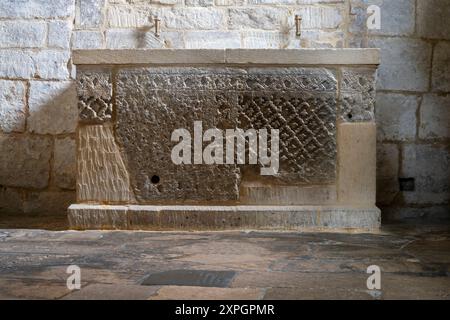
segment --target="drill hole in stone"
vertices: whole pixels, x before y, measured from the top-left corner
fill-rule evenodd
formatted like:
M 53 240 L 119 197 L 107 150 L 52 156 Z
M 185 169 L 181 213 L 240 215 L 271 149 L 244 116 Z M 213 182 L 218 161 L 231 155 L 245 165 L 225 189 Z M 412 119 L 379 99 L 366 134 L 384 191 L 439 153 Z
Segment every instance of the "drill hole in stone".
M 153 175 L 151 178 L 151 182 L 154 184 L 158 184 L 160 181 L 160 177 L 157 175 Z
M 347 115 L 349 119 L 352 119 L 353 115 L 350 113 Z

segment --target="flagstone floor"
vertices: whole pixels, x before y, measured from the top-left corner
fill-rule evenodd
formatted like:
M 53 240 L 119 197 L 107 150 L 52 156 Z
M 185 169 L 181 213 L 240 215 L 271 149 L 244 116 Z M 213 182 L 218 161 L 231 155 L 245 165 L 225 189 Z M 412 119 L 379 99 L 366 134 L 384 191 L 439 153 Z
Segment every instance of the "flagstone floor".
M 151 232 L 107 231 L 48 231 L 40 229 L 0 229 L 0 299 L 7 299 L 450 299 L 450 226 L 410 226 L 390 225 L 375 233 L 304 233 L 282 232 Z M 367 267 L 377 265 L 381 270 L 381 289 L 367 289 Z M 69 264 L 80 267 L 81 290 L 68 290 L 67 279 L 70 275 L 66 272 Z

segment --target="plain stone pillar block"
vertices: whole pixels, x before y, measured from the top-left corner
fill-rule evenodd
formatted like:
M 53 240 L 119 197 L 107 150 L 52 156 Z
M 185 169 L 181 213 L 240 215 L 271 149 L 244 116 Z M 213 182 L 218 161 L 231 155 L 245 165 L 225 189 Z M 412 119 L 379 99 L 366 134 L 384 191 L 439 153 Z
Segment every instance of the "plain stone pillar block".
M 338 125 L 338 201 L 343 204 L 350 205 L 364 205 L 375 206 L 376 182 L 376 124 L 371 122 L 369 123 L 342 123 Z

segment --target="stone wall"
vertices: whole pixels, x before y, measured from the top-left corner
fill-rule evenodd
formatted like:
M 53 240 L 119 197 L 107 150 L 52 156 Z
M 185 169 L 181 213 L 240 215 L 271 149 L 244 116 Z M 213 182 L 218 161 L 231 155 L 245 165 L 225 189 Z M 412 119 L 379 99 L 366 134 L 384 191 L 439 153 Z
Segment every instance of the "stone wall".
M 0 0 L 0 212 L 29 213 L 53 212 L 63 214 L 69 203 L 74 202 L 75 176 L 75 149 L 74 134 L 77 112 L 73 80 L 75 70 L 71 64 L 71 49 L 92 48 L 223 48 L 376 47 L 382 48 L 382 62 L 379 72 L 376 114 L 378 122 L 378 205 L 384 209 L 384 217 L 403 218 L 411 217 L 436 218 L 449 217 L 450 187 L 450 26 L 450 0 L 22 0 Z M 366 30 L 366 7 L 372 4 L 381 6 L 381 30 Z M 294 14 L 303 16 L 301 40 L 294 37 Z M 153 36 L 154 15 L 161 19 L 161 38 Z

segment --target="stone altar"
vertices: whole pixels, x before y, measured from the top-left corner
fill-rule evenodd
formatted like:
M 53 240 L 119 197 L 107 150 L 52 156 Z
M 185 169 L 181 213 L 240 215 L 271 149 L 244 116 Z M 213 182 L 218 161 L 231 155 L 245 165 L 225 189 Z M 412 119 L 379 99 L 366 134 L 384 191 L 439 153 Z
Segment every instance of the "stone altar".
M 374 113 L 376 69 L 379 63 L 379 49 L 200 49 L 146 49 L 142 50 L 82 50 L 74 52 L 73 59 L 77 69 L 77 87 L 79 114 L 77 137 L 77 203 L 70 206 L 68 213 L 71 227 L 78 229 L 209 230 L 232 229 L 256 229 L 351 228 L 374 229 L 380 226 L 380 211 L 375 205 L 376 131 Z M 170 136 L 177 127 L 192 131 L 194 121 L 202 121 L 203 128 L 228 129 L 277 129 L 279 133 L 279 169 L 275 175 L 259 175 L 259 164 L 174 164 L 170 153 L 175 144 Z

